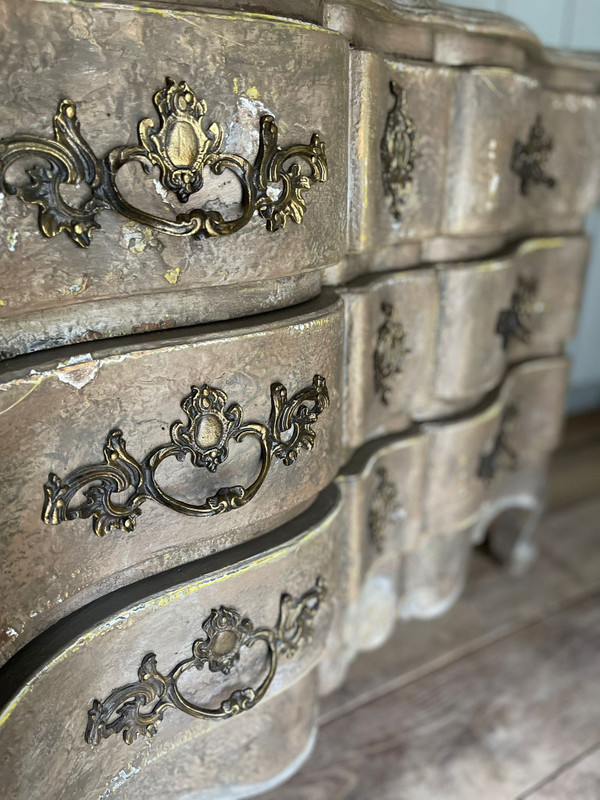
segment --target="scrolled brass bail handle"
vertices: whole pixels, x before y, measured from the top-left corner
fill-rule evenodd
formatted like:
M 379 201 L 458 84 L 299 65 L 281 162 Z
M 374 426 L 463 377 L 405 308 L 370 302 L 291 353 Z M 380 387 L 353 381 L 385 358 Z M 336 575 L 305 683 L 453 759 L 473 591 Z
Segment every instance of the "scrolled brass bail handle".
M 300 647 L 312 640 L 312 622 L 326 593 L 326 582 L 319 576 L 312 588 L 295 601 L 288 593 L 281 596 L 278 621 L 274 627 L 255 628 L 250 619 L 244 618 L 234 609 L 222 606 L 212 611 L 202 624 L 206 638 L 196 640 L 192 646 L 192 656 L 180 662 L 165 676 L 159 672 L 155 653 L 149 653 L 143 658 L 138 671 L 138 681 L 115 689 L 104 701 L 94 700 L 89 710 L 85 738 L 87 743 L 94 746 L 111 735 L 121 733 L 126 744 L 131 745 L 139 736 L 152 737 L 158 732 L 158 726 L 169 707 L 194 717 L 204 719 L 226 719 L 252 709 L 265 696 L 275 676 L 280 656 L 293 657 Z M 256 688 L 248 687 L 234 690 L 218 707 L 201 707 L 184 698 L 178 686 L 179 678 L 191 668 L 201 669 L 206 665 L 211 672 L 229 673 L 238 662 L 242 648 L 254 646 L 258 641 L 266 644 L 268 651 L 268 667 L 266 676 Z M 141 709 L 153 703 L 147 712 Z
M 138 145 L 117 146 L 102 158 L 97 157 L 81 133 L 76 104 L 70 99 L 61 99 L 54 120 L 54 140 L 35 135 L 17 135 L 0 139 L 0 184 L 5 194 L 18 196 L 23 202 L 39 206 L 39 227 L 45 237 L 54 237 L 63 231 L 80 247 L 89 247 L 93 230 L 101 228 L 96 218 L 100 211 L 110 210 L 132 221 L 169 235 L 198 239 L 231 235 L 246 226 L 256 212 L 265 220 L 267 230 L 273 232 L 285 227 L 288 217 L 300 225 L 306 210 L 305 192 L 316 182 L 325 182 L 328 176 L 325 148 L 318 132 L 313 132 L 309 145 L 297 144 L 282 148 L 278 144 L 278 128 L 272 115 L 263 115 L 260 120 L 258 153 L 253 164 L 237 154 L 223 152 L 224 133 L 220 124 L 206 122 L 207 104 L 197 97 L 185 81 L 177 83 L 167 76 L 165 87 L 154 94 L 154 104 L 160 118 L 159 126 L 149 117 L 138 124 Z M 147 174 L 157 166 L 162 186 L 184 203 L 203 186 L 205 168 L 217 176 L 229 171 L 239 182 L 241 190 L 241 214 L 228 220 L 217 210 L 200 207 L 171 219 L 157 216 L 129 204 L 117 186 L 117 173 L 125 164 L 140 163 Z M 18 186 L 7 179 L 6 171 L 22 158 L 38 158 L 38 163 L 26 170 L 30 183 Z M 78 207 L 67 203 L 60 192 L 61 184 L 78 185 L 82 183 L 89 188 L 91 196 Z
M 77 468 L 63 479 L 51 472 L 45 485 L 42 518 L 46 524 L 57 525 L 65 521 L 92 518 L 94 533 L 99 536 L 116 529 L 126 532 L 132 532 L 141 513 L 141 506 L 146 500 L 151 499 L 177 512 L 190 516 L 212 516 L 240 508 L 253 499 L 263 484 L 274 459 L 279 459 L 286 467 L 294 464 L 301 449 L 312 450 L 316 435 L 312 426 L 330 403 L 325 377 L 316 374 L 311 385 L 302 389 L 288 399 L 287 389 L 280 383 L 271 384 L 271 411 L 268 423 L 244 422 L 242 408 L 237 402 L 227 406 L 228 398 L 225 392 L 207 385 L 193 386 L 181 404 L 188 421 L 175 421 L 170 428 L 171 441 L 154 449 L 139 462 L 127 450 L 122 431 L 114 430 L 109 433 L 104 448 L 104 462 Z M 260 465 L 258 473 L 250 484 L 221 487 L 203 502 L 197 505 L 178 499 L 161 488 L 155 474 L 160 464 L 173 457 L 182 463 L 189 455 L 192 466 L 216 472 L 218 466 L 229 458 L 229 444 L 253 438 L 260 447 Z M 85 499 L 77 505 L 72 502 L 81 490 Z M 131 491 L 126 499 L 115 499 L 116 494 Z

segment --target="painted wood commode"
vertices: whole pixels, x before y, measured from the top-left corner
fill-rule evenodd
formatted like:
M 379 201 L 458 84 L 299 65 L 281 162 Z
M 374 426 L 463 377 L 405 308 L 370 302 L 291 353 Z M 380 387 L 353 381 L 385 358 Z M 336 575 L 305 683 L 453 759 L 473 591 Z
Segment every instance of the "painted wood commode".
M 483 542 L 510 568 L 522 572 L 535 556 L 535 528 L 542 512 L 547 461 L 559 441 L 568 371 L 565 346 L 575 330 L 589 247 L 582 226 L 600 191 L 600 58 L 545 50 L 529 31 L 500 15 L 474 13 L 430 0 L 212 0 L 134 4 L 79 0 L 7 0 L 0 29 L 0 276 L 0 766 L 4 796 L 10 800 L 212 800 L 256 796 L 288 778 L 309 755 L 317 734 L 319 697 L 340 687 L 356 654 L 380 646 L 402 620 L 437 616 L 449 608 L 464 588 L 472 547 Z

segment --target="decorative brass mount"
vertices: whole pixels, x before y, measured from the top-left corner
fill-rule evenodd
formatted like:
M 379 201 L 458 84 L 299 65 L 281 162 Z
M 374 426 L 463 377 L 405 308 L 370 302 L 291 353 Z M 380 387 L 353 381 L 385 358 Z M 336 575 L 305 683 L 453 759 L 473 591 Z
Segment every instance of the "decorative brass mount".
M 548 160 L 553 148 L 553 139 L 546 134 L 541 115 L 537 115 L 535 121 L 530 130 L 527 142 L 515 141 L 511 161 L 511 170 L 520 177 L 520 189 L 522 196 L 528 196 L 531 183 L 546 185 L 549 188 L 554 188 L 556 184 L 556 179 L 546 174 L 543 168 Z
M 391 390 L 389 382 L 392 377 L 401 373 L 405 357 L 411 351 L 406 346 L 406 333 L 403 325 L 396 317 L 393 304 L 385 301 L 381 303 L 381 310 L 384 316 L 384 322 L 378 327 L 376 344 L 373 356 L 374 380 L 374 389 L 384 406 L 389 404 L 389 394 Z
M 204 384 L 200 388 L 193 386 L 180 405 L 187 416 L 187 424 L 177 420 L 170 427 L 171 442 L 154 449 L 140 463 L 127 452 L 122 432 L 116 429 L 109 433 L 104 449 L 104 463 L 78 468 L 63 479 L 51 472 L 44 487 L 45 499 L 42 514 L 44 523 L 55 525 L 67 520 L 93 518 L 93 530 L 99 537 L 116 528 L 127 533 L 133 531 L 144 500 L 152 499 L 180 513 L 190 516 L 212 516 L 244 506 L 257 494 L 265 479 L 275 456 L 288 466 L 295 462 L 300 448 L 312 449 L 316 434 L 311 427 L 323 410 L 329 406 L 329 396 L 325 379 L 319 375 L 314 375 L 312 386 L 304 388 L 288 400 L 286 388 L 279 382 L 271 385 L 271 414 L 267 425 L 256 422 L 243 422 L 243 410 L 237 402 L 226 407 L 228 397 L 224 392 Z M 157 483 L 155 473 L 162 462 L 171 457 L 183 462 L 188 454 L 193 465 L 214 472 L 229 456 L 230 441 L 240 442 L 248 437 L 256 437 L 260 447 L 260 470 L 254 481 L 246 487 L 240 485 L 223 487 L 199 505 L 190 504 L 164 492 Z M 80 490 L 86 499 L 73 508 L 69 505 Z M 124 500 L 115 500 L 112 496 L 130 490 L 131 494 Z
M 518 276 L 516 287 L 512 295 L 510 308 L 500 311 L 497 321 L 496 331 L 502 338 L 504 351 L 512 340 L 515 339 L 526 344 L 531 340 L 535 301 L 538 289 L 537 279 Z
M 402 218 L 402 210 L 408 196 L 412 190 L 412 181 L 411 177 L 417 156 L 418 133 L 414 124 L 407 112 L 406 101 L 406 91 L 395 82 L 391 80 L 390 89 L 396 101 L 387 116 L 385 128 L 380 146 L 384 192 L 389 199 L 391 212 L 396 220 L 400 222 Z
M 312 621 L 326 593 L 325 580 L 317 578 L 315 586 L 296 600 L 286 594 L 281 595 L 279 618 L 274 628 L 254 628 L 252 622 L 233 609 L 222 606 L 213 610 L 201 625 L 207 638 L 196 640 L 192 646 L 192 656 L 176 665 L 166 677 L 158 671 L 155 653 L 149 653 L 143 658 L 138 671 L 138 681 L 115 689 L 103 702 L 95 699 L 89 711 L 85 739 L 88 744 L 96 745 L 113 734 L 122 733 L 124 741 L 130 746 L 141 734 L 148 738 L 155 735 L 167 709 L 174 708 L 196 718 L 209 719 L 226 719 L 252 708 L 264 697 L 274 678 L 280 656 L 293 657 L 300 646 L 312 639 Z M 199 707 L 184 698 L 177 685 L 181 675 L 193 668 L 200 670 L 206 665 L 210 671 L 228 674 L 238 661 L 242 647 L 251 647 L 258 642 L 264 642 L 268 649 L 269 668 L 266 677 L 256 689 L 249 687 L 235 690 L 216 708 Z M 152 702 L 154 706 L 147 711 L 141 710 Z
M 327 165 L 324 144 L 315 131 L 309 145 L 293 145 L 283 149 L 278 146 L 278 129 L 273 116 L 267 115 L 260 118 L 259 145 L 254 165 L 239 155 L 221 152 L 224 137 L 222 127 L 215 122 L 207 126 L 205 121 L 206 103 L 195 95 L 186 82 L 176 83 L 167 76 L 166 86 L 153 96 L 160 119 L 160 128 L 150 119 L 143 119 L 138 126 L 139 145 L 117 146 L 100 161 L 81 134 L 74 101 L 63 99 L 54 118 L 54 141 L 31 134 L 0 139 L 0 176 L 3 192 L 40 207 L 39 222 L 41 233 L 51 238 L 63 231 L 82 248 L 90 245 L 92 231 L 101 227 L 95 219 L 101 210 L 110 210 L 162 233 L 199 239 L 233 234 L 245 226 L 256 212 L 266 220 L 267 231 L 275 231 L 285 226 L 288 217 L 300 224 L 307 209 L 303 194 L 314 183 L 327 181 Z M 201 208 L 177 215 L 174 220 L 155 216 L 129 204 L 118 189 L 116 178 L 121 167 L 130 162 L 139 162 L 148 174 L 155 165 L 159 170 L 162 187 L 175 193 L 179 201 L 184 203 L 203 186 L 204 169 L 218 176 L 229 170 L 239 180 L 242 192 L 240 217 L 226 220 L 219 211 Z M 6 172 L 13 163 L 25 157 L 37 157 L 41 161 L 27 170 L 29 184 L 15 185 L 7 179 Z M 79 207 L 68 204 L 60 193 L 61 185 L 86 183 L 92 195 Z M 268 184 L 281 184 L 278 196 L 273 200 L 275 189 Z M 299 160 L 309 166 L 309 174 L 303 174 Z
M 388 470 L 384 467 L 379 467 L 377 471 L 377 483 L 374 491 L 368 516 L 368 529 L 370 539 L 377 553 L 381 553 L 385 550 L 387 526 L 391 523 L 394 514 L 400 511 L 400 504 L 398 500 L 398 493 L 396 485 L 389 478 Z
M 512 422 L 518 415 L 518 410 L 515 405 L 510 404 L 504 409 L 497 434 L 491 448 L 480 457 L 477 473 L 478 477 L 488 483 L 493 479 L 500 468 L 504 468 L 508 470 L 515 470 L 518 464 L 518 455 L 509 444 L 508 440 L 509 434 L 509 428 Z

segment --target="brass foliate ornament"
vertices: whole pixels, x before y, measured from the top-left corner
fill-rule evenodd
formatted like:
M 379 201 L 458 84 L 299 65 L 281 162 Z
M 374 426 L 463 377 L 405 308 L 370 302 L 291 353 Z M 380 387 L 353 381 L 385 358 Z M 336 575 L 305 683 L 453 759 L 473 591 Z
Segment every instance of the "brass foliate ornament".
M 380 467 L 377 471 L 377 482 L 372 497 L 368 517 L 368 524 L 369 538 L 377 553 L 382 553 L 385 548 L 387 536 L 387 530 L 393 519 L 394 515 L 400 511 L 400 506 L 396 484 L 390 480 L 388 470 L 384 467 Z
M 536 279 L 518 276 L 516 287 L 511 297 L 511 304 L 509 308 L 500 311 L 497 321 L 496 333 L 501 336 L 503 343 L 503 349 L 506 350 L 510 342 L 514 339 L 526 344 L 530 341 L 535 310 L 538 287 Z
M 51 472 L 45 485 L 42 518 L 46 524 L 57 525 L 68 520 L 93 518 L 93 532 L 100 537 L 113 530 L 133 532 L 143 503 L 151 499 L 177 512 L 190 516 L 212 516 L 239 508 L 247 504 L 259 492 L 275 457 L 288 466 L 294 464 L 301 449 L 312 450 L 316 435 L 312 426 L 330 403 L 325 378 L 315 375 L 311 386 L 304 388 L 288 399 L 286 387 L 278 383 L 271 385 L 271 413 L 268 423 L 244 422 L 242 407 L 235 402 L 227 406 L 228 397 L 225 392 L 206 385 L 191 388 L 191 393 L 180 403 L 188 422 L 175 421 L 170 430 L 171 441 L 154 449 L 139 462 L 127 450 L 122 431 L 115 429 L 109 433 L 104 448 L 104 462 L 80 467 L 63 479 Z M 260 447 L 260 468 L 250 485 L 223 486 L 198 506 L 176 498 L 162 489 L 156 479 L 156 470 L 166 459 L 173 458 L 183 462 L 189 455 L 192 466 L 214 472 L 229 456 L 229 445 L 253 437 Z M 78 504 L 72 502 L 81 490 L 85 499 Z M 117 499 L 116 494 L 129 491 L 127 499 Z
M 293 145 L 282 149 L 278 144 L 278 129 L 273 116 L 265 115 L 260 120 L 258 153 L 253 165 L 240 155 L 223 152 L 223 130 L 219 124 L 206 122 L 207 104 L 197 97 L 185 81 L 178 83 L 167 77 L 165 87 L 153 96 L 160 119 L 159 127 L 148 117 L 138 125 L 138 145 L 117 146 L 101 159 L 97 158 L 81 132 L 75 102 L 62 99 L 54 119 L 54 140 L 32 135 L 16 136 L 0 139 L 0 184 L 7 195 L 17 195 L 23 202 L 40 206 L 39 225 L 44 236 L 53 237 L 64 231 L 78 246 L 89 247 L 93 230 L 100 227 L 96 219 L 100 211 L 111 210 L 128 219 L 164 234 L 198 239 L 231 235 L 246 226 L 256 211 L 265 220 L 268 232 L 285 227 L 288 217 L 300 225 L 306 210 L 305 193 L 314 183 L 327 181 L 327 163 L 324 144 L 315 131 L 308 145 Z M 241 214 L 227 221 L 220 212 L 210 208 L 198 208 L 170 219 L 156 216 L 130 204 L 117 187 L 117 174 L 124 164 L 139 162 L 147 173 L 158 167 L 162 186 L 175 194 L 182 204 L 203 187 L 205 169 L 218 176 L 228 171 L 236 177 L 241 187 Z M 6 177 L 8 167 L 25 157 L 40 159 L 26 172 L 30 182 L 23 185 L 12 184 Z M 61 184 L 86 184 L 90 191 L 90 197 L 79 206 L 69 205 L 60 194 Z M 302 162 L 309 169 L 306 175 L 302 170 Z
M 511 170 L 520 177 L 520 191 L 523 196 L 529 195 L 531 184 L 540 184 L 552 189 L 557 183 L 555 178 L 550 176 L 543 169 L 550 156 L 553 148 L 553 139 L 547 134 L 543 124 L 541 115 L 537 115 L 526 142 L 515 140 L 511 161 Z
M 399 223 L 402 218 L 403 208 L 412 189 L 412 174 L 417 156 L 418 132 L 407 112 L 406 91 L 395 82 L 391 81 L 390 88 L 395 100 L 394 105 L 387 116 L 383 137 L 380 146 L 384 192 L 389 201 L 391 213 Z
M 244 618 L 234 609 L 222 606 L 212 611 L 202 624 L 205 636 L 192 644 L 192 656 L 176 665 L 166 677 L 159 672 L 155 653 L 148 653 L 142 660 L 138 672 L 138 681 L 115 689 L 104 701 L 94 700 L 89 710 L 85 738 L 87 743 L 94 746 L 114 734 L 122 734 L 125 743 L 130 745 L 140 736 L 149 738 L 157 734 L 159 724 L 170 707 L 194 717 L 204 719 L 226 719 L 251 709 L 264 697 L 274 678 L 280 656 L 293 657 L 301 646 L 311 641 L 313 620 L 326 594 L 326 581 L 318 577 L 313 588 L 296 600 L 286 594 L 281 595 L 279 617 L 275 627 L 254 628 L 250 619 Z M 258 641 L 266 644 L 268 651 L 268 668 L 266 676 L 257 688 L 247 687 L 235 690 L 217 707 L 201 707 L 182 696 L 178 683 L 182 675 L 192 669 L 201 670 L 205 665 L 213 673 L 229 674 L 238 662 L 242 648 L 253 647 Z
M 491 447 L 480 456 L 477 473 L 478 477 L 486 483 L 491 482 L 499 470 L 515 470 L 518 465 L 518 458 L 517 453 L 509 443 L 510 429 L 513 422 L 518 416 L 518 410 L 515 405 L 508 405 L 502 415 L 497 433 Z
M 388 405 L 391 388 L 390 382 L 392 378 L 402 372 L 405 357 L 411 351 L 406 345 L 407 335 L 403 325 L 397 318 L 393 304 L 384 301 L 381 305 L 384 320 L 378 329 L 375 349 L 373 354 L 374 388 L 376 394 L 384 405 Z

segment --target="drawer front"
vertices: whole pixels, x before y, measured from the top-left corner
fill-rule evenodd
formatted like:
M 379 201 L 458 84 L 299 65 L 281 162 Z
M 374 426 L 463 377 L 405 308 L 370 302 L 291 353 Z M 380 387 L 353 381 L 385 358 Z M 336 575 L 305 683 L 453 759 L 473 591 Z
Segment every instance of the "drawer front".
M 504 407 L 513 409 L 504 425 L 507 447 L 516 454 L 516 465 L 538 464 L 540 460 L 545 460 L 548 455 L 559 443 L 564 413 L 564 404 L 569 368 L 568 360 L 564 356 L 528 362 L 513 368 L 503 388 L 501 396 Z
M 318 292 L 318 276 L 308 281 L 308 273 L 338 261 L 345 251 L 347 192 L 348 46 L 340 35 L 307 24 L 264 17 L 183 11 L 165 15 L 145 8 L 84 6 L 28 0 L 7 9 L 0 45 L 4 54 L 0 76 L 8 88 L 2 98 L 1 157 L 7 181 L 21 187 L 28 179 L 21 168 L 49 157 L 57 174 L 80 171 L 79 181 L 100 186 L 83 213 L 59 207 L 52 187 L 41 200 L 30 187 L 24 204 L 6 190 L 0 227 L 0 265 L 4 274 L 2 316 L 10 321 L 1 350 L 10 355 L 39 347 L 240 316 L 301 301 Z M 53 124 L 66 131 L 71 157 L 54 144 Z M 65 184 L 62 196 L 75 205 L 77 199 Z M 302 176 L 285 156 L 302 163 Z M 118 194 L 110 171 L 118 171 Z M 40 218 L 38 202 L 49 206 Z M 59 71 L 52 55 L 61 52 Z
M 357 447 L 366 440 L 387 433 L 400 431 L 408 426 L 413 415 L 428 405 L 432 389 L 438 319 L 438 286 L 434 270 L 423 269 L 394 273 L 353 282 L 341 292 L 345 307 L 347 347 L 347 379 L 345 383 L 345 409 L 344 442 L 347 447 Z
M 551 452 L 558 446 L 564 415 L 564 405 L 568 374 L 568 361 L 563 358 L 548 358 L 522 364 L 512 369 L 500 395 L 504 409 L 493 437 L 486 445 L 481 462 L 486 484 L 486 494 L 479 518 L 472 534 L 474 543 L 478 543 L 487 538 L 490 549 L 499 559 L 508 563 L 513 571 L 521 572 L 530 565 L 536 554 L 535 535 L 544 506 L 546 476 Z
M 174 574 L 175 585 L 152 592 L 153 581 L 132 585 L 126 590 L 135 600 L 105 615 L 108 597 L 56 626 L 51 636 L 33 643 L 23 665 L 9 665 L 13 676 L 3 673 L 4 695 L 15 677 L 25 682 L 4 708 L 0 729 L 0 747 L 7 798 L 40 798 L 77 797 L 85 800 L 111 796 L 119 776 L 129 776 L 119 787 L 119 797 L 176 797 L 200 788 L 209 795 L 236 795 L 242 785 L 265 783 L 294 765 L 310 743 L 311 721 L 315 711 L 315 668 L 325 649 L 338 585 L 337 556 L 342 528 L 338 493 L 332 488 L 310 512 L 254 549 L 255 554 L 212 571 L 209 558 Z M 227 741 L 227 752 L 240 755 L 241 763 L 225 765 L 220 755 Z M 13 764 L 15 748 L 22 754 L 18 762 Z M 291 738 L 296 732 L 303 736 L 299 743 Z M 38 743 L 51 743 L 51 753 Z M 149 589 L 147 597 L 136 596 Z
M 503 408 L 500 400 L 494 400 L 476 412 L 454 419 L 421 425 L 427 437 L 428 459 L 423 509 L 423 532 L 427 535 L 449 534 L 460 529 L 465 529 L 476 522 L 485 494 L 486 484 L 480 474 L 481 459 L 488 443 L 497 432 Z
M 351 126 L 358 134 L 351 139 L 351 184 L 349 234 L 349 248 L 351 252 L 363 252 L 409 240 L 416 240 L 435 235 L 439 231 L 442 209 L 447 136 L 454 90 L 454 74 L 450 69 L 413 62 L 394 62 L 368 52 L 355 51 L 352 56 L 351 69 L 352 81 Z
M 205 326 L 169 336 L 148 335 L 122 341 L 118 350 L 109 342 L 88 353 L 65 347 L 61 360 L 42 362 L 38 355 L 19 359 L 3 377 L 1 422 L 6 454 L 2 462 L 2 533 L 3 659 L 75 607 L 129 582 L 234 545 L 268 531 L 298 513 L 336 476 L 341 458 L 341 416 L 340 401 L 343 304 L 329 293 L 290 312 L 267 315 L 225 326 Z
M 538 95 L 538 84 L 535 80 L 506 69 L 478 68 L 459 73 L 448 154 L 444 224 L 444 234 L 469 236 L 500 233 L 525 229 L 528 205 L 519 190 L 519 178 L 510 169 L 514 143 L 528 131 L 533 121 Z
M 536 79 L 507 70 L 494 68 L 476 68 L 457 77 L 456 100 L 449 146 L 444 225 L 444 234 L 466 236 L 516 232 L 546 233 L 580 230 L 583 218 L 597 202 L 600 185 L 598 130 L 600 126 L 600 105 L 597 96 L 544 90 Z
M 470 561 L 472 532 L 471 526 L 466 528 L 441 535 L 422 537 L 415 548 L 406 554 L 403 560 L 399 583 L 400 588 L 399 595 L 398 614 L 401 619 L 430 619 L 441 615 L 451 608 L 462 593 L 466 580 Z
M 475 401 L 500 383 L 508 363 L 534 357 L 560 353 L 575 330 L 589 244 L 584 236 L 527 240 L 505 257 L 477 263 L 439 265 L 438 270 L 440 285 L 440 319 L 438 337 L 439 344 L 435 374 L 435 398 L 441 402 L 438 413 L 461 401 Z
M 560 232 L 580 229 L 584 217 L 597 203 L 600 187 L 600 98 L 596 95 L 577 94 L 569 92 L 541 91 L 538 101 L 539 132 L 547 139 L 548 148 L 543 165 L 544 178 L 555 181 L 554 185 L 538 181 L 525 170 L 525 178 L 529 177 L 526 200 L 528 217 L 539 232 L 555 231 Z M 518 140 L 526 142 L 530 140 L 532 126 L 536 120 L 531 119 L 529 127 L 522 130 Z
M 426 437 L 415 433 L 404 436 L 388 437 L 370 443 L 359 450 L 341 472 L 336 481 L 342 497 L 345 533 L 341 546 L 341 575 L 338 607 L 325 657 L 320 666 L 321 686 L 324 692 L 332 691 L 342 683 L 351 662 L 359 651 L 372 649 L 382 644 L 393 631 L 399 599 L 398 580 L 403 553 L 413 548 L 420 535 L 423 486 L 427 458 Z

